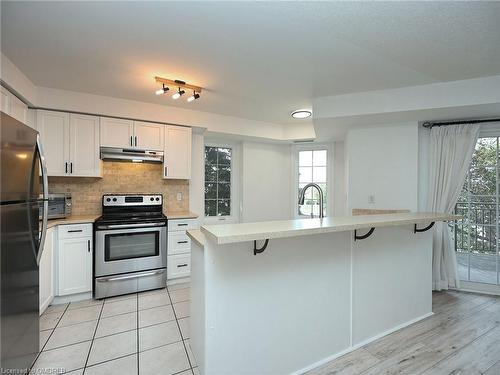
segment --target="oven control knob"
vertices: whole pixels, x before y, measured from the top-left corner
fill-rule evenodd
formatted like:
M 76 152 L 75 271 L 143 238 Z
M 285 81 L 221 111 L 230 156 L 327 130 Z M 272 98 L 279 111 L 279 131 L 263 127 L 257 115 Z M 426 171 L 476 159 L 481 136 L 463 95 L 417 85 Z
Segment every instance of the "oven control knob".
M 158 196 L 156 199 L 156 201 L 159 201 L 160 200 Z
M 112 200 L 109 198 L 107 198 L 106 201 L 109 202 Z
M 154 198 L 152 197 L 151 196 L 150 201 L 154 201 Z
M 117 198 L 113 198 L 113 202 L 116 202 L 117 200 Z

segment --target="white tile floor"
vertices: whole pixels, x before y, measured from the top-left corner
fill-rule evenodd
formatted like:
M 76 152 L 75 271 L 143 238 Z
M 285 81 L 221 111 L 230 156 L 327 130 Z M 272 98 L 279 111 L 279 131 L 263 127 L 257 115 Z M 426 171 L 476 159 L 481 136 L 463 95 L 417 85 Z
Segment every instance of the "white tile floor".
M 33 367 L 35 373 L 65 373 L 73 375 L 147 375 L 151 374 L 174 375 L 199 375 L 197 366 L 189 345 L 189 284 L 176 284 L 165 289 L 146 292 L 107 299 L 103 301 L 90 300 L 67 304 L 50 306 L 40 318 L 40 346 L 42 350 Z

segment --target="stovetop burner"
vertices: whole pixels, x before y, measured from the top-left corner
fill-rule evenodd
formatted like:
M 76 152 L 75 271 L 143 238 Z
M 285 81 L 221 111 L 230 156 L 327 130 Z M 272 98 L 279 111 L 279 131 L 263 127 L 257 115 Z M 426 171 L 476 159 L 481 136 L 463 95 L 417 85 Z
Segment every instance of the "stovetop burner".
M 139 194 L 127 195 L 104 195 L 102 199 L 102 216 L 95 221 L 102 224 L 120 223 L 121 224 L 143 222 L 157 222 L 166 221 L 167 217 L 162 213 L 162 204 L 163 198 L 161 194 L 144 195 Z

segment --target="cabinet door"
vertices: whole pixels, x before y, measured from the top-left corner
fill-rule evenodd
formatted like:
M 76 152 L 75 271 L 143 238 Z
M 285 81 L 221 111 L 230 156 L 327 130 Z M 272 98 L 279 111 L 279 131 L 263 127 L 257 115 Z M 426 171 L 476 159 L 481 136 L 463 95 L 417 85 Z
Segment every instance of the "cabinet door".
M 97 177 L 101 176 L 101 166 L 99 144 L 99 117 L 94 116 L 71 114 L 70 117 L 70 167 L 70 172 L 72 176 L 80 176 Z
M 15 96 L 11 94 L 10 101 L 10 110 L 11 114 L 10 115 L 19 121 L 25 124 L 27 123 L 27 120 L 28 106 L 18 98 Z
M 164 178 L 173 179 L 190 179 L 191 173 L 191 128 L 175 126 L 167 126 L 165 134 L 164 176 Z
M 165 125 L 145 122 L 134 121 L 134 147 L 141 149 L 150 150 L 162 151 L 164 147 L 164 135 Z
M 69 161 L 70 157 L 69 152 L 70 147 L 69 143 L 70 117 L 68 113 L 37 110 L 37 127 L 40 133 L 41 140 L 43 147 L 47 164 L 48 176 L 64 176 L 69 174 Z
M 133 147 L 133 121 L 130 120 L 101 117 L 100 120 L 100 145 L 103 146 L 108 147 L 129 148 Z
M 40 260 L 39 269 L 39 304 L 40 306 L 39 311 L 40 316 L 50 304 L 54 297 L 54 281 L 53 274 L 54 276 L 53 253 L 53 228 L 49 228 L 46 234 L 46 238 L 42 255 Z
M 93 246 L 91 237 L 82 237 L 78 238 L 69 238 L 60 240 L 58 250 L 58 296 L 66 295 L 78 293 L 88 292 L 92 290 L 92 248 Z

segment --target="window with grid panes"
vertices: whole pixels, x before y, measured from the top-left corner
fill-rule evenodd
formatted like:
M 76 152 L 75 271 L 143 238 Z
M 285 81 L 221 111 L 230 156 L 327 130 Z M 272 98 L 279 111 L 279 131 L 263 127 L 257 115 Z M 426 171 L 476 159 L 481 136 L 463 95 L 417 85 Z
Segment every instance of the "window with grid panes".
M 231 216 L 231 173 L 232 149 L 228 147 L 205 146 L 205 216 Z
M 307 150 L 299 151 L 298 156 L 298 191 L 297 198 L 300 193 L 300 190 L 307 184 L 313 182 L 319 185 L 323 191 L 324 201 L 322 207 L 325 217 L 328 198 L 327 189 L 327 149 L 319 149 L 317 150 Z M 311 212 L 315 216 L 319 216 L 319 195 L 316 189 L 312 188 L 309 188 L 305 196 L 304 205 L 298 205 L 298 214 L 301 216 L 311 216 Z

